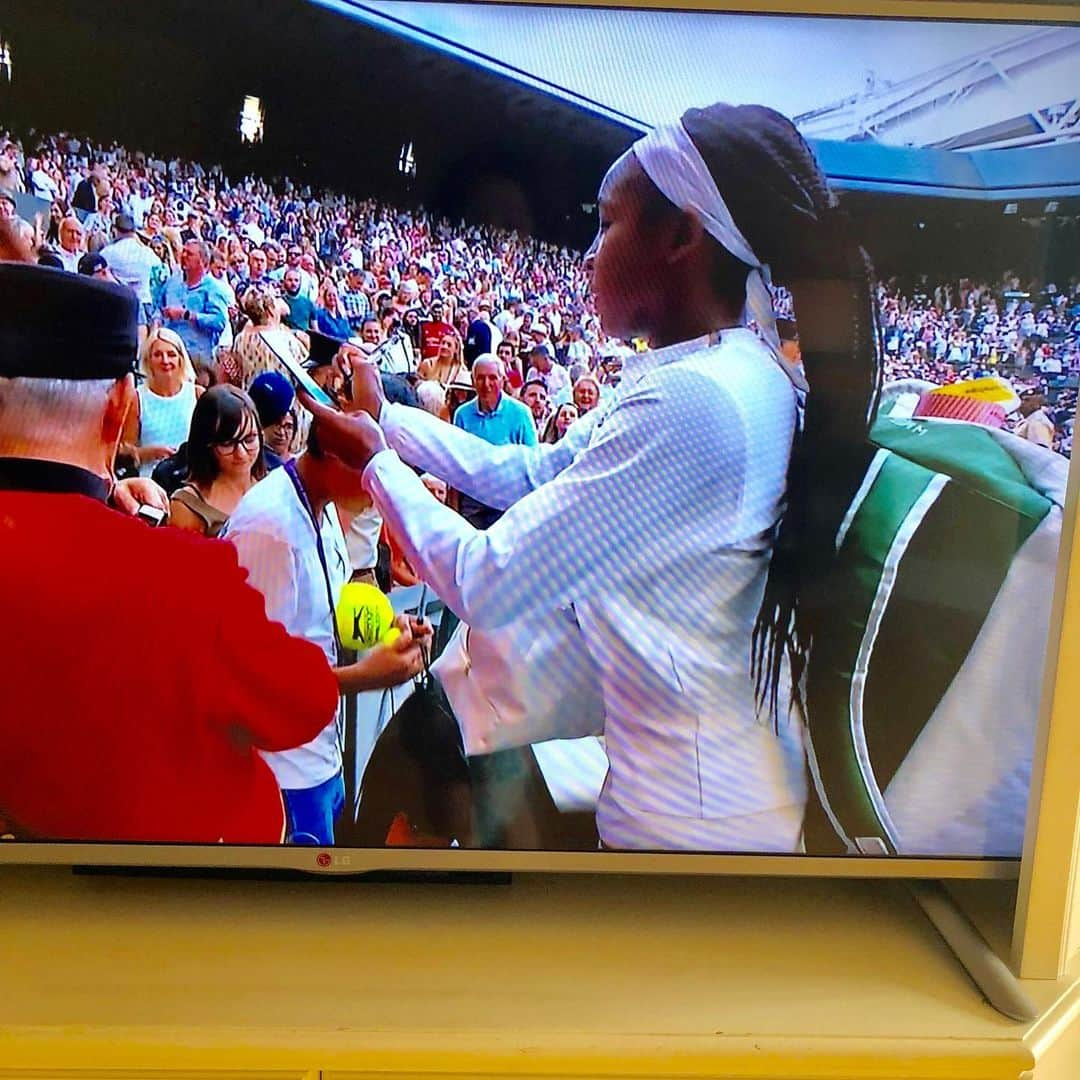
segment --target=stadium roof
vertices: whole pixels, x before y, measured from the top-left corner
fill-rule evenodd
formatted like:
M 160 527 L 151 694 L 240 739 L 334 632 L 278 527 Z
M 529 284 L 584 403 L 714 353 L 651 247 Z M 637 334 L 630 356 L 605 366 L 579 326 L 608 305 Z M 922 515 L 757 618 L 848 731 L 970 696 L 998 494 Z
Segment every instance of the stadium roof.
M 948 22 L 490 4 L 433 3 L 410 0 L 316 0 L 329 7 L 498 72 L 640 130 L 676 117 L 688 107 L 721 101 L 765 103 L 796 119 L 805 135 L 835 140 L 868 139 L 889 145 L 960 147 L 987 146 L 1030 135 L 1041 141 L 1080 137 L 1080 27 L 966 22 Z
M 287 176 L 403 206 L 426 205 L 454 218 L 500 225 L 580 248 L 595 229 L 594 202 L 604 170 L 652 121 L 625 111 L 635 105 L 614 92 L 636 93 L 647 84 L 659 120 L 716 97 L 763 100 L 792 114 L 842 92 L 857 65 L 842 67 L 827 42 L 818 51 L 790 32 L 790 18 L 757 18 L 754 27 L 789 28 L 771 48 L 802 46 L 811 54 L 801 66 L 786 53 L 766 64 L 737 35 L 709 45 L 724 61 L 703 69 L 698 55 L 680 58 L 701 84 L 690 99 L 675 63 L 656 65 L 651 57 L 667 55 L 659 23 L 652 53 L 630 34 L 640 17 L 670 18 L 663 12 L 437 5 L 445 19 L 513 18 L 502 26 L 508 45 L 484 54 L 473 37 L 441 38 L 398 17 L 422 6 L 378 0 L 361 8 L 354 0 L 161 0 L 139 6 L 124 0 L 51 0 L 45 5 L 16 5 L 3 19 L 14 44 L 18 72 L 12 84 L 0 83 L 2 122 L 21 132 L 72 130 L 136 149 L 223 165 L 228 176 Z M 962 216 L 1001 224 L 1048 215 L 1074 216 L 1080 207 L 1080 140 L 1059 140 L 1062 145 L 987 152 L 915 150 L 877 140 L 846 142 L 812 140 L 834 187 L 846 192 L 853 210 L 884 192 L 905 194 L 905 214 L 924 221 L 957 219 L 951 197 L 969 201 Z M 169 64 L 147 63 L 146 58 L 173 55 L 174 27 L 214 24 L 215 32 L 185 54 L 182 79 Z M 261 97 L 267 117 L 263 143 L 241 144 L 236 126 L 239 107 L 248 93 Z M 893 39 L 899 24 L 871 24 L 870 55 L 905 52 Z M 93 38 L 97 76 L 91 94 L 70 81 Z M 613 56 L 623 56 L 614 74 L 636 72 L 638 87 L 604 75 Z M 554 80 L 556 61 L 570 67 L 582 70 L 560 87 Z M 399 168 L 402 150 L 413 147 L 416 170 L 407 176 Z M 1016 27 L 990 27 L 983 47 L 992 51 L 1003 33 Z M 904 120 L 902 104 L 894 101 L 882 128 Z M 717 89 L 724 78 L 744 87 L 738 95 Z M 815 23 L 839 34 L 854 21 Z M 928 58 L 928 38 L 907 41 Z M 968 24 L 968 45 L 974 47 L 980 27 Z M 647 56 L 658 72 L 641 79 Z M 607 42 L 590 21 L 603 18 Z
M 867 190 L 941 198 L 962 198 L 983 201 L 1007 201 L 1052 198 L 1080 198 L 1080 142 L 1018 150 L 965 152 L 880 146 L 875 144 L 810 140 L 832 185 L 845 190 Z
M 616 123 L 631 135 L 680 114 L 686 107 L 720 101 L 765 103 L 792 116 L 813 145 L 832 183 L 842 189 L 989 200 L 1080 197 L 1080 27 L 821 18 L 510 5 L 431 3 L 408 0 L 315 0 L 322 5 L 406 39 L 453 64 L 464 61 Z M 1024 153 L 999 153 L 979 146 L 1026 146 Z

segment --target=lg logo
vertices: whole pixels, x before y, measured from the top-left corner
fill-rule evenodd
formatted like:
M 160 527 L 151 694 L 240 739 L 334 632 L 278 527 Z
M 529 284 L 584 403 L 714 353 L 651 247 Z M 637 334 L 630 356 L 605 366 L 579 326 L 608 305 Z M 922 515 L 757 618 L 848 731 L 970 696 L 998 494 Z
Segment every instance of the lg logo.
M 316 863 L 319 868 L 324 869 L 328 869 L 332 867 L 346 867 L 351 865 L 351 856 L 345 855 L 333 855 L 328 852 L 319 852 L 316 857 Z

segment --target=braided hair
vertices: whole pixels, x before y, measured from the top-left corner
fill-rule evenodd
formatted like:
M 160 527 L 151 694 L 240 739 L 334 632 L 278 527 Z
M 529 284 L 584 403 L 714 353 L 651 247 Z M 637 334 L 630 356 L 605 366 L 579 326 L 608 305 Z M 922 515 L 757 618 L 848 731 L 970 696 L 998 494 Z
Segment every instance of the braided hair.
M 681 122 L 702 156 L 738 226 L 756 255 L 793 294 L 803 363 L 810 389 L 801 430 L 796 433 L 787 478 L 786 507 L 779 527 L 763 598 L 752 635 L 751 666 L 757 701 L 777 724 L 779 683 L 785 659 L 789 666 L 793 703 L 803 704 L 801 688 L 811 644 L 827 606 L 828 577 L 841 521 L 863 477 L 869 458 L 867 434 L 876 410 L 881 378 L 879 330 L 870 260 L 856 238 L 849 217 L 840 209 L 812 152 L 791 121 L 768 107 L 719 105 L 686 111 Z M 744 302 L 747 266 L 715 243 L 713 290 L 739 310 Z

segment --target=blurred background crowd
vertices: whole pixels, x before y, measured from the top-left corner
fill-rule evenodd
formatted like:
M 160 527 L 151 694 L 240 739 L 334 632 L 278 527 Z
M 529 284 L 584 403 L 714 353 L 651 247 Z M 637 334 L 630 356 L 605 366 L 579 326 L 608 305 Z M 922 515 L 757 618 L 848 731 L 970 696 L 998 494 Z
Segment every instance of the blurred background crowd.
M 506 230 L 321 190 L 283 178 L 273 184 L 255 175 L 232 181 L 219 167 L 98 143 L 68 132 L 30 133 L 0 135 L 0 216 L 14 218 L 42 264 L 119 281 L 137 295 L 142 325 L 140 406 L 121 445 L 120 470 L 156 477 L 174 497 L 176 522 L 214 534 L 237 499 L 222 492 L 217 475 L 190 473 L 199 440 L 214 437 L 220 392 L 208 397 L 203 424 L 192 426 L 198 400 L 208 388 L 224 383 L 245 392 L 273 463 L 301 451 L 307 425 L 294 400 L 283 354 L 305 365 L 324 384 L 341 376 L 332 362 L 339 343 L 349 341 L 376 361 L 407 401 L 494 441 L 556 442 L 619 381 L 625 359 L 648 344 L 605 338 L 587 289 L 581 252 Z M 1071 453 L 1080 359 L 1080 282 L 1027 281 L 1009 271 L 993 281 L 970 278 L 942 282 L 927 275 L 878 282 L 879 317 L 886 381 L 914 380 L 941 385 L 994 375 L 1008 380 L 1023 401 L 1005 424 L 1067 456 Z M 784 351 L 798 362 L 798 331 L 787 291 L 779 286 L 774 295 Z M 447 498 L 481 528 L 498 515 L 449 493 Z M 258 469 L 255 458 L 238 447 L 237 467 Z

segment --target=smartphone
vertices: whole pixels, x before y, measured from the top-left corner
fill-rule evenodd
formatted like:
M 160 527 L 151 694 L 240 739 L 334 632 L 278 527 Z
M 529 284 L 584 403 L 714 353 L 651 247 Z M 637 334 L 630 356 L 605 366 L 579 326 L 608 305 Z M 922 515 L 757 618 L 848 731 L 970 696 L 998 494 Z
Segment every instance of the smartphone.
M 139 506 L 135 516 L 152 527 L 157 527 L 163 525 L 168 516 L 166 512 L 158 508 L 144 504 Z
M 295 383 L 312 397 L 317 402 L 329 408 L 340 411 L 340 406 L 314 380 L 301 363 L 291 356 L 280 354 L 267 339 L 265 334 L 262 339 L 292 377 Z

